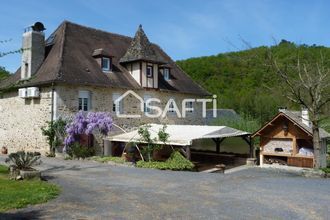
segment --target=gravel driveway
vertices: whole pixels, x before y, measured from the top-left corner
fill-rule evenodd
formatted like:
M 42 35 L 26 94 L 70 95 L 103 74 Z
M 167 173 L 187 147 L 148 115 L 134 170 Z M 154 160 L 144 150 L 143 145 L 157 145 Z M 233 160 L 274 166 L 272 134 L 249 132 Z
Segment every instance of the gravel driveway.
M 52 159 L 44 158 L 42 166 L 43 174 L 48 180 L 62 186 L 62 193 L 58 198 L 47 203 L 5 213 L 0 214 L 0 219 L 39 219 L 158 219 L 264 219 L 269 218 L 274 219 L 327 219 L 330 215 L 330 179 L 312 179 L 300 177 L 296 175 L 268 169 L 251 168 L 230 174 L 215 174 L 184 172 L 175 172 L 112 166 L 89 161 L 66 161 L 59 159 Z M 5 159 L 0 156 L 0 163 Z

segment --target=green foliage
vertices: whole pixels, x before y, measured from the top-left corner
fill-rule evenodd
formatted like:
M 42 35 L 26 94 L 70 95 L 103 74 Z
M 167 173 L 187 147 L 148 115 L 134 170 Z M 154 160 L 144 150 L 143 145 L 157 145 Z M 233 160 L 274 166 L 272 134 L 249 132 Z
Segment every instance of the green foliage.
M 121 157 L 104 156 L 103 156 L 95 156 L 90 159 L 97 161 L 98 162 L 105 163 L 111 161 L 115 163 L 117 163 L 121 164 L 125 163 L 125 159 Z
M 231 127 L 236 129 L 253 133 L 254 132 L 258 130 L 261 126 L 260 122 L 250 116 L 246 115 L 242 115 L 238 118 L 220 118 L 214 122 L 214 125 L 221 126 L 226 126 Z
M 166 133 L 166 125 L 162 125 L 164 126 L 158 131 L 157 136 L 159 136 L 152 139 L 151 136 L 151 134 L 149 130 L 151 126 L 150 125 L 146 125 L 144 126 L 140 126 L 138 130 L 138 135 L 139 133 L 140 137 L 142 143 L 146 143 L 147 146 L 141 149 L 143 155 L 147 155 L 148 162 L 152 160 L 152 155 L 155 150 L 158 150 L 162 148 L 164 144 L 166 144 L 167 141 L 169 137 L 169 135 L 170 134 Z M 163 143 L 163 145 L 157 144 L 159 141 Z
M 39 160 L 41 156 L 39 152 L 33 152 L 17 151 L 19 152 L 9 154 L 7 160 L 6 158 L 5 162 L 11 164 L 12 167 L 13 165 L 16 169 L 23 170 L 31 170 L 32 168 L 32 166 L 39 164 L 40 161 Z
M 58 120 L 51 122 L 47 122 L 47 127 L 43 127 L 41 128 L 42 132 L 43 135 L 47 137 L 48 145 L 49 143 L 51 153 L 48 155 L 53 156 L 54 154 L 56 146 L 57 147 L 64 143 L 63 142 L 66 130 L 66 126 L 67 122 L 61 118 L 58 119 Z
M 0 213 L 12 209 L 16 209 L 25 207 L 28 205 L 43 203 L 49 200 L 54 198 L 58 195 L 60 191 L 59 187 L 53 184 L 50 184 L 44 181 L 37 180 L 21 181 L 10 180 L 9 177 L 8 167 L 0 165 Z
M 82 146 L 78 143 L 76 142 L 72 145 L 71 145 L 67 152 L 70 157 L 73 158 L 80 158 L 85 159 L 85 158 L 93 156 L 95 154 L 95 150 L 93 148 L 89 148 L 84 146 Z
M 330 167 L 326 167 L 328 168 L 322 168 L 321 170 L 325 172 L 326 174 L 330 174 Z
M 147 161 L 138 161 L 137 163 L 137 167 L 144 168 L 150 168 L 164 170 L 193 170 L 194 166 L 194 165 L 191 161 L 187 160 L 184 156 L 182 156 L 180 152 L 176 151 L 174 151 L 169 159 L 164 162 L 151 161 L 145 162 Z
M 0 80 L 1 80 L 9 76 L 10 73 L 3 67 L 0 66 Z
M 221 108 L 230 108 L 235 110 L 240 114 L 248 115 L 255 119 L 260 123 L 263 124 L 270 119 L 277 113 L 277 108 L 285 106 L 292 109 L 297 109 L 301 107 L 293 104 L 284 97 L 283 85 L 271 65 L 269 57 L 270 51 L 277 61 L 283 65 L 296 65 L 298 54 L 301 61 L 314 62 L 320 58 L 320 54 L 324 55 L 325 60 L 329 60 L 330 56 L 330 49 L 325 47 L 317 46 L 297 45 L 288 41 L 282 40 L 278 45 L 271 47 L 259 47 L 237 52 L 233 52 L 204 57 L 192 58 L 185 60 L 177 61 L 177 64 L 197 82 L 210 92 L 217 95 L 218 99 L 218 106 Z

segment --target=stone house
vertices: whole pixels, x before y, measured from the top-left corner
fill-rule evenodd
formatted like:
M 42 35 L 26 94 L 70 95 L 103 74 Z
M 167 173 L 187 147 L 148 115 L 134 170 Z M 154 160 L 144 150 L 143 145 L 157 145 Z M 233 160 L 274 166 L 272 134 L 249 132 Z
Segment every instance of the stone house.
M 197 84 L 182 70 L 175 63 L 158 45 L 150 43 L 140 24 L 134 38 L 95 29 L 65 21 L 45 40 L 43 23 L 38 22 L 23 31 L 23 47 L 21 67 L 14 74 L 0 82 L 0 147 L 5 146 L 11 152 L 19 150 L 36 150 L 42 152 L 47 152 L 49 148 L 45 138 L 41 132 L 41 127 L 45 126 L 47 121 L 55 120 L 60 117 L 68 117 L 79 111 L 100 111 L 111 112 L 115 123 L 120 126 L 126 128 L 135 127 L 143 123 L 196 124 L 203 124 L 202 109 L 202 103 L 194 102 L 195 99 L 207 98 L 210 94 Z M 143 99 L 157 98 L 162 101 L 156 104 L 162 109 L 166 106 L 169 100 L 174 100 L 180 109 L 182 108 L 181 101 L 186 98 L 193 100 L 183 103 L 194 110 L 187 111 L 186 117 L 179 117 L 172 111 L 167 111 L 165 117 L 149 118 L 144 113 L 151 110 L 145 107 L 141 113 L 141 101 L 131 94 L 123 98 L 120 103 L 114 102 L 128 91 L 132 91 Z M 114 112 L 118 112 L 125 114 L 140 114 L 141 118 L 118 117 Z

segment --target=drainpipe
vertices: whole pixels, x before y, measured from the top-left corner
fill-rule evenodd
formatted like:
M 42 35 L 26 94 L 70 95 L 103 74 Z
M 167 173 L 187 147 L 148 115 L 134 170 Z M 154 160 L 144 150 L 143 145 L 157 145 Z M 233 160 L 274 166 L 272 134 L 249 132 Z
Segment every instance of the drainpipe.
M 54 112 L 54 94 L 55 90 L 54 85 L 54 81 L 51 86 L 52 91 L 51 92 L 51 124 L 53 124 Z

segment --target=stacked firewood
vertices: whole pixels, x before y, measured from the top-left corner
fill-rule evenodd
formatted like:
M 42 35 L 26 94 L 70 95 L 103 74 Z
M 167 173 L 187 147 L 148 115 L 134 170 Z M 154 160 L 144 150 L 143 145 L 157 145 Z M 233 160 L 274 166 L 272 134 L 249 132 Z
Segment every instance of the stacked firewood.
M 274 164 L 274 163 L 282 165 L 287 165 L 287 162 L 285 160 L 277 158 L 265 158 L 265 163 L 268 164 Z

